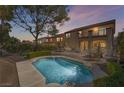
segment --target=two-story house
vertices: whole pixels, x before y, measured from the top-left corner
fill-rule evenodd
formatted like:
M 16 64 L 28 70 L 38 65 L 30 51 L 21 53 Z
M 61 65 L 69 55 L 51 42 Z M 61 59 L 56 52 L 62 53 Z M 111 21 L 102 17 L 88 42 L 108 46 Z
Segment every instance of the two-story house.
M 59 47 L 61 46 L 62 47 L 66 50 L 64 51 L 74 51 L 79 52 L 83 55 L 96 55 L 97 57 L 97 54 L 103 56 L 112 56 L 113 54 L 113 44 L 115 29 L 115 20 L 111 20 L 109 21 L 98 23 L 91 25 L 78 28 L 71 30 L 59 35 L 57 35 L 54 37 L 45 37 L 48 44 L 53 44 L 53 43 Z M 52 38 L 54 38 L 53 42 L 52 39 Z M 40 40 L 42 40 L 41 38 Z

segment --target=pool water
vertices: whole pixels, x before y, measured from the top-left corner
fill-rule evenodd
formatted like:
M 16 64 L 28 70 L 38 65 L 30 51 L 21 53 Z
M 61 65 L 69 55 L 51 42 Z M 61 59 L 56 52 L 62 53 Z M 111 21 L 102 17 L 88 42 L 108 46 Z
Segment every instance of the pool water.
M 63 84 L 66 82 L 76 84 L 82 84 L 91 82 L 93 79 L 93 77 L 91 71 L 86 67 L 82 64 L 76 61 L 64 58 L 65 57 L 45 57 L 47 58 L 42 58 L 38 60 L 35 62 L 33 62 L 33 64 L 37 69 L 46 79 L 46 83 L 58 83 L 62 85 Z

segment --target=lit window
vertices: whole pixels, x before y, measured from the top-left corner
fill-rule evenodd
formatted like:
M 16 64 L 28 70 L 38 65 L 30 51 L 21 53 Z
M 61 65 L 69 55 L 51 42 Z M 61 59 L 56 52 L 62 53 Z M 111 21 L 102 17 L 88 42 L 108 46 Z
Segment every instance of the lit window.
M 63 37 L 61 37 L 61 41 L 63 41 Z
M 70 33 L 67 33 L 66 36 L 66 38 L 70 38 Z
M 58 43 L 60 40 L 59 36 L 56 40 L 57 40 Z
M 80 31 L 78 33 L 80 38 L 81 36 L 82 38 L 82 31 Z
M 103 42 L 101 42 L 100 45 L 102 48 L 106 47 L 106 44 Z
M 93 48 L 99 47 L 100 45 L 101 48 L 105 48 L 106 46 L 106 42 L 103 40 L 95 40 L 97 41 L 93 41 Z
M 52 42 L 52 38 L 51 37 L 50 42 Z
M 96 36 L 100 33 L 98 33 L 98 30 L 99 32 L 98 27 L 96 27 L 92 30 L 94 31 L 92 32 L 94 36 Z
M 100 28 L 99 31 L 99 35 L 106 35 L 106 28 Z
M 43 41 L 38 42 L 41 44 L 42 42 Z
M 80 44 L 80 46 L 81 52 L 88 49 L 88 41 L 82 41 Z
M 48 39 L 46 39 L 46 42 L 48 42 Z

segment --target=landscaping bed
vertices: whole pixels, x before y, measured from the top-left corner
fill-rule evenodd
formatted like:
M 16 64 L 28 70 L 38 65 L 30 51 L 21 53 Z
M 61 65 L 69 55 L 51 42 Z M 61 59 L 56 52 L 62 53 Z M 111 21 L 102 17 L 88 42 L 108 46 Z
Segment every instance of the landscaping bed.
M 108 76 L 95 80 L 94 80 L 93 84 L 94 82 L 94 86 L 99 87 L 123 87 L 124 85 L 124 72 L 123 68 L 120 68 L 122 67 L 118 64 L 114 62 L 109 62 L 105 65 L 104 66 L 102 69 L 104 69 L 104 71 L 110 76 Z
M 51 51 L 37 51 L 33 52 L 30 52 L 25 55 L 25 58 L 30 59 L 36 57 L 42 56 L 46 56 L 51 55 Z

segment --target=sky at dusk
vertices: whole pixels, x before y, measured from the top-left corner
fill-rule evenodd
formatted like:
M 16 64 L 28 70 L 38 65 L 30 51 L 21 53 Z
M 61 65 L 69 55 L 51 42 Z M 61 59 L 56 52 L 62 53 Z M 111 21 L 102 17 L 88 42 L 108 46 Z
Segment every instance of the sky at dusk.
M 68 16 L 70 17 L 70 20 L 64 23 L 64 25 L 60 27 L 58 27 L 59 31 L 59 33 L 62 33 L 70 30 L 76 28 L 89 25 L 97 23 L 106 21 L 114 19 L 116 19 L 116 34 L 114 35 L 117 35 L 117 33 L 122 31 L 122 28 L 124 28 L 124 6 L 116 6 L 108 5 L 110 6 L 104 5 L 105 6 L 98 5 L 100 6 L 90 5 L 88 6 L 84 5 L 80 6 L 78 5 L 76 6 L 68 6 L 69 10 Z M 32 41 L 34 39 L 30 33 L 23 31 L 25 30 L 18 27 L 14 26 L 13 25 L 12 33 L 11 31 L 10 35 L 16 37 L 21 40 L 28 40 Z

